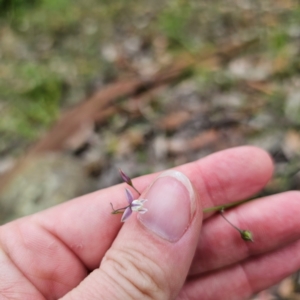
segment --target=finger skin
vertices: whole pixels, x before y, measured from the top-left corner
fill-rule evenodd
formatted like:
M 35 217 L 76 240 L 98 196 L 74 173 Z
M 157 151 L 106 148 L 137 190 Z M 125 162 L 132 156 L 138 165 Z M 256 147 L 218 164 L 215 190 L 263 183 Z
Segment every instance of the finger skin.
M 240 300 L 247 299 L 252 295 L 277 283 L 289 275 L 300 269 L 300 240 L 298 240 L 278 250 L 253 257 L 232 266 L 215 271 L 203 276 L 196 277 L 187 282 L 176 300 L 196 300 L 200 299 L 205 300 Z
M 125 183 L 117 186 L 99 191 L 73 200 L 40 213 L 6 224 L 0 228 L 0 244 L 15 265 L 45 297 L 51 299 L 54 290 L 56 297 L 63 295 L 77 285 L 86 275 L 88 271 L 98 267 L 102 258 L 113 242 L 121 227 L 120 216 L 110 214 L 110 202 L 114 203 L 116 207 L 122 207 L 126 201 L 124 194 Z M 240 147 L 217 153 L 195 162 L 176 168 L 185 174 L 192 182 L 199 194 L 203 207 L 208 207 L 228 203 L 246 198 L 259 191 L 267 182 L 272 175 L 273 167 L 269 155 L 262 150 L 254 147 Z M 152 174 L 135 179 L 134 185 L 142 192 L 156 175 Z
M 9 230 L 0 230 L 0 249 L 9 257 L 12 266 L 20 272 L 24 276 L 19 276 L 18 284 L 23 285 L 27 289 L 32 285 L 47 299 L 57 299 L 67 292 L 83 278 L 87 275 L 87 271 L 75 255 L 64 244 L 48 231 L 33 222 L 18 222 L 12 222 Z M 9 272 L 14 268 L 6 269 L 0 268 L 0 277 L 7 278 Z M 0 291 L 0 295 L 8 292 L 4 284 L 10 285 L 9 281 L 5 280 L 1 283 L 3 287 Z M 14 299 L 26 299 L 22 291 L 19 295 L 20 298 L 15 297 Z M 39 299 L 37 295 L 28 299 Z M 11 288 L 13 292 L 15 288 L 13 284 Z
M 117 186 L 93 193 L 63 204 L 36 216 L 38 223 L 63 241 L 81 260 L 86 267 L 91 270 L 97 267 L 104 254 L 111 245 L 122 225 L 119 217 L 110 215 L 110 201 L 117 207 L 123 207 L 126 202 L 124 194 L 125 183 Z M 201 203 L 204 208 L 237 201 L 248 197 L 259 191 L 269 181 L 273 171 L 273 164 L 268 154 L 256 147 L 239 147 L 214 154 L 198 161 L 175 168 L 184 173 L 190 180 L 199 194 Z M 135 179 L 134 183 L 142 192 L 153 180 L 158 174 L 152 174 Z M 251 164 L 248 163 L 251 156 Z
M 40 300 L 45 300 L 44 296 L 40 293 L 34 285 L 30 283 L 25 279 L 23 274 L 17 268 L 4 251 L 0 248 L 0 263 L 1 267 L 0 282 L 0 300 L 16 299 L 33 300 L 31 299 Z
M 248 257 L 277 249 L 297 240 L 300 238 L 300 220 L 298 212 L 300 211 L 300 192 L 296 191 L 291 191 L 280 194 L 262 198 L 245 204 L 224 212 L 225 216 L 235 225 L 239 228 L 249 230 L 253 233 L 254 239 L 254 243 L 243 241 L 237 231 L 225 222 L 223 218 L 219 215 L 215 215 L 204 222 L 193 263 L 190 270 L 190 275 L 197 275 L 233 264 L 243 260 Z

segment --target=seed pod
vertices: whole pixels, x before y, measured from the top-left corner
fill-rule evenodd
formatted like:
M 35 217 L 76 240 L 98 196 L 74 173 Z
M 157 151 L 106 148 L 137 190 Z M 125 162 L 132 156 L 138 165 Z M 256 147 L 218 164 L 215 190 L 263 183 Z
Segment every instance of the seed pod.
M 247 230 L 241 230 L 240 233 L 243 240 L 248 241 L 254 242 L 253 237 L 253 235 L 251 231 Z

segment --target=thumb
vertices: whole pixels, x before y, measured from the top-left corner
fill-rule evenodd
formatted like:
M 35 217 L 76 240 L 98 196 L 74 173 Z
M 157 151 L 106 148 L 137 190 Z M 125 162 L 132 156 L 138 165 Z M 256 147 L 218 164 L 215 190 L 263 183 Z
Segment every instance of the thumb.
M 148 200 L 143 206 L 149 210 L 144 214 L 133 214 L 122 227 L 112 246 L 107 252 L 101 263 L 100 268 L 92 272 L 81 284 L 68 295 L 73 299 L 175 299 L 184 283 L 194 255 L 202 222 L 202 211 L 191 183 L 185 175 L 177 171 L 170 170 L 161 174 L 141 197 Z

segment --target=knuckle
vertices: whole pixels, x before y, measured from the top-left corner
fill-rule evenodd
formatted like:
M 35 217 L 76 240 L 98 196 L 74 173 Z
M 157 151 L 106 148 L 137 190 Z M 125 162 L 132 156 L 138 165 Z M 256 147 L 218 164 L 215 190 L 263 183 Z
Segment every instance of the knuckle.
M 125 248 L 119 249 L 110 249 L 105 256 L 101 265 L 101 269 L 112 279 L 113 279 L 118 287 L 118 293 L 125 295 L 122 299 L 170 299 L 169 293 L 170 289 L 167 284 L 166 276 L 161 267 L 144 253 L 142 253 L 136 250 Z

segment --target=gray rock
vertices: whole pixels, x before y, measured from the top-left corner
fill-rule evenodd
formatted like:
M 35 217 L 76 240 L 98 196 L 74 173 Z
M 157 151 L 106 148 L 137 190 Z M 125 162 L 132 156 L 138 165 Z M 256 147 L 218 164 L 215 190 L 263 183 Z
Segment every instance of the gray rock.
M 84 169 L 78 161 L 70 156 L 54 154 L 52 155 L 46 155 L 32 158 L 25 163 L 18 171 L 18 172 L 6 187 L 1 191 L 0 200 L 0 223 L 4 223 L 11 220 L 40 211 L 68 200 L 93 190 L 91 182 L 87 177 Z

